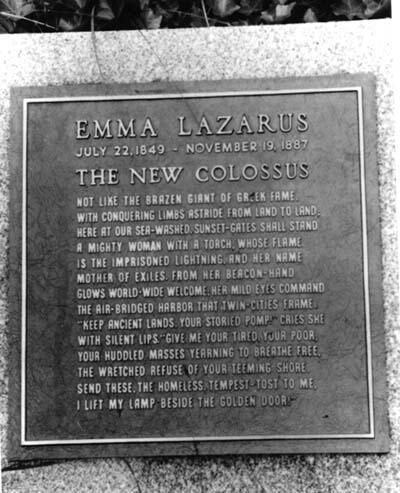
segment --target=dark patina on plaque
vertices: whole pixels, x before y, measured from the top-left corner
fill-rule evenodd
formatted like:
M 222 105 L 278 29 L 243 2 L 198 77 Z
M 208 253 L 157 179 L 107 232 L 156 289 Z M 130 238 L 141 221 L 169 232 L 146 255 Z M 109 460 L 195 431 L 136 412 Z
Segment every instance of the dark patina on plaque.
M 11 224 L 12 326 L 10 446 L 14 460 L 91 456 L 248 453 L 381 452 L 388 450 L 385 387 L 380 242 L 375 144 L 374 84 L 369 76 L 339 77 L 273 81 L 266 80 L 207 83 L 14 89 L 13 95 Z

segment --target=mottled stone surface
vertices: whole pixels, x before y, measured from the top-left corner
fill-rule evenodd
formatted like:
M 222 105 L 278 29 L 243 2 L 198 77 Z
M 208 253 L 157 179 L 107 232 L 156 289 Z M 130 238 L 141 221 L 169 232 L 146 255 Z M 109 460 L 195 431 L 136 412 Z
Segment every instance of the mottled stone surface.
M 367 491 L 398 491 L 400 487 L 400 341 L 398 321 L 398 275 L 395 213 L 394 116 L 393 107 L 391 43 L 391 20 L 331 24 L 168 31 L 103 33 L 92 36 L 86 33 L 0 36 L 0 225 L 0 330 L 0 401 L 3 454 L 3 465 L 6 466 L 5 440 L 7 392 L 6 345 L 8 272 L 6 259 L 8 240 L 8 176 L 7 144 L 9 136 L 9 90 L 11 86 L 76 84 L 87 83 L 142 82 L 156 80 L 199 80 L 327 75 L 338 73 L 371 72 L 377 77 L 378 156 L 383 254 L 383 279 L 391 435 L 391 452 L 386 455 L 336 455 L 158 459 L 129 459 L 74 461 L 16 471 L 3 471 L 3 486 L 5 492 L 90 491 L 265 491 L 272 492 Z

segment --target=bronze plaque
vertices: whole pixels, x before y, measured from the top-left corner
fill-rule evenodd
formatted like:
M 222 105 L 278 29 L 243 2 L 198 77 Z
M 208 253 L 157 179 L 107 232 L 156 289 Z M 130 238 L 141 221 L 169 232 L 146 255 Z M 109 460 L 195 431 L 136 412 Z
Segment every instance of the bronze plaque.
M 246 453 L 380 452 L 388 450 L 381 287 L 381 263 L 375 142 L 374 82 L 367 76 L 272 81 L 267 80 L 208 83 L 28 88 L 13 91 L 11 211 L 12 333 L 10 443 L 14 460 L 91 456 Z

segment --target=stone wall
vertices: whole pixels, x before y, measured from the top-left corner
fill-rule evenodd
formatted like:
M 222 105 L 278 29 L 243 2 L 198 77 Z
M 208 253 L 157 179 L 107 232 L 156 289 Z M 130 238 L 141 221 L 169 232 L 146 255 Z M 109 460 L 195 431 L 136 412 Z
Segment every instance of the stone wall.
M 166 31 L 57 34 L 7 35 L 0 36 L 0 225 L 0 401 L 3 455 L 3 487 L 5 492 L 102 491 L 176 492 L 181 491 L 327 492 L 400 491 L 400 341 L 398 320 L 397 237 L 395 218 L 394 103 L 392 84 L 392 20 L 376 21 L 342 23 Z M 7 296 L 8 276 L 7 263 L 8 229 L 15 226 L 8 223 L 9 169 L 7 150 L 9 133 L 10 86 L 145 82 L 157 80 L 181 81 L 188 80 L 212 80 L 325 75 L 360 72 L 374 73 L 377 81 L 378 163 L 383 253 L 383 279 L 391 438 L 391 453 L 383 455 L 306 455 L 257 456 L 87 460 L 72 461 L 19 470 L 8 470 L 5 438 L 7 415 Z

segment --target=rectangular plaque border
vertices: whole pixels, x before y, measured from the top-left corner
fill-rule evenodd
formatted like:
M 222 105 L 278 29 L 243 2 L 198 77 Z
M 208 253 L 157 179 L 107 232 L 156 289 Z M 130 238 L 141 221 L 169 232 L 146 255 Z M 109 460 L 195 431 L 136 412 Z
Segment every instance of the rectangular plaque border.
M 301 89 L 265 90 L 212 91 L 179 93 L 146 93 L 134 95 L 77 96 L 65 97 L 23 98 L 22 131 L 22 233 L 21 240 L 22 246 L 21 269 L 21 402 L 21 430 L 20 445 L 25 446 L 102 444 L 135 443 L 146 443 L 234 441 L 293 440 L 361 439 L 375 439 L 373 392 L 372 357 L 369 291 L 368 249 L 365 165 L 363 100 L 363 90 L 361 86 L 349 86 L 347 87 L 309 88 Z M 362 434 L 294 435 L 216 436 L 119 438 L 27 440 L 26 401 L 26 329 L 27 261 L 27 155 L 28 105 L 38 103 L 82 102 L 87 101 L 114 101 L 131 100 L 200 99 L 222 97 L 288 95 L 333 92 L 355 92 L 357 96 L 360 163 L 359 161 L 360 179 L 361 221 L 363 268 L 363 278 L 367 372 L 367 383 L 369 422 L 369 433 Z

